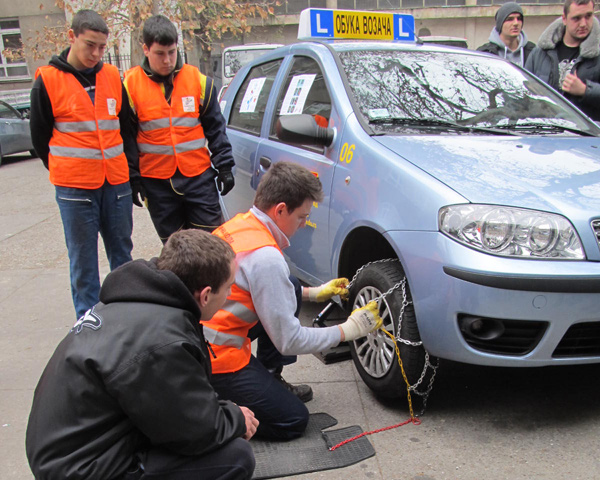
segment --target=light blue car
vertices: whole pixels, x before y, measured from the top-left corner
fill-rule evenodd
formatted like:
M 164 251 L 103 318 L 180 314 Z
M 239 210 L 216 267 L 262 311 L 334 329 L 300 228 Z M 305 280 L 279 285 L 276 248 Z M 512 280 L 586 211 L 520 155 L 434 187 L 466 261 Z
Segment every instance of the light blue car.
M 324 202 L 314 205 L 306 227 L 298 232 L 285 252 L 293 274 L 314 286 L 337 276 L 355 277 L 348 310 L 390 291 L 379 300 L 385 328 L 396 337 L 409 383 L 427 389 L 437 357 L 479 365 L 526 367 L 600 362 L 600 128 L 559 94 L 520 67 L 498 58 L 463 49 L 407 42 L 341 41 L 304 41 L 278 49 L 249 64 L 237 74 L 221 103 L 234 153 L 236 186 L 222 201 L 227 219 L 250 208 L 260 176 L 275 162 L 290 161 L 303 165 L 320 177 L 325 194 Z M 380 396 L 406 395 L 406 386 L 395 355 L 395 342 L 380 331 L 350 344 L 354 363 L 365 383 Z

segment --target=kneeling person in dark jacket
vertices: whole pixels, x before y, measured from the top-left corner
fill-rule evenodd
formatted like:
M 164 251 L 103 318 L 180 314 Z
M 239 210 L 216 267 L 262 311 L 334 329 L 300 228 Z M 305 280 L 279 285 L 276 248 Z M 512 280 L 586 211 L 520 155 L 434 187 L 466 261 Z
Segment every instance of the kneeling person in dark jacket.
M 220 238 L 198 230 L 186 230 L 174 234 L 164 247 L 159 257 L 149 261 L 137 260 L 125 264 L 108 275 L 100 291 L 100 302 L 80 318 L 53 354 L 36 388 L 26 436 L 27 457 L 36 479 L 131 479 L 144 478 L 211 479 L 250 479 L 254 469 L 254 457 L 248 441 L 256 431 L 258 423 L 250 409 L 219 400 L 209 382 L 211 371 L 209 354 L 199 320 L 208 320 L 222 307 L 234 281 L 236 268 L 234 253 L 227 243 Z

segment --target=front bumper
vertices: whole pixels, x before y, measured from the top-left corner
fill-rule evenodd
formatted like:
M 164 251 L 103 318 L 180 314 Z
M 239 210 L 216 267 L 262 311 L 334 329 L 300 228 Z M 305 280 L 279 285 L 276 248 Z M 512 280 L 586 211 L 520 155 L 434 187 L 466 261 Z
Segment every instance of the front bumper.
M 600 361 L 600 263 L 587 261 L 520 260 L 488 255 L 466 247 L 437 232 L 388 232 L 387 237 L 398 253 L 408 278 L 420 332 L 425 348 L 432 354 L 442 358 L 473 364 L 496 366 L 542 366 L 546 365 L 596 363 Z M 511 330 L 528 330 L 533 343 L 530 349 L 500 349 L 480 347 L 468 341 L 459 326 L 459 318 L 465 316 L 481 317 L 504 320 Z M 576 350 L 564 350 L 565 342 L 592 341 L 591 348 Z M 588 339 L 594 332 L 598 332 L 598 339 Z M 522 338 L 515 336 L 514 342 L 523 342 Z M 504 340 L 510 343 L 512 339 L 508 336 Z

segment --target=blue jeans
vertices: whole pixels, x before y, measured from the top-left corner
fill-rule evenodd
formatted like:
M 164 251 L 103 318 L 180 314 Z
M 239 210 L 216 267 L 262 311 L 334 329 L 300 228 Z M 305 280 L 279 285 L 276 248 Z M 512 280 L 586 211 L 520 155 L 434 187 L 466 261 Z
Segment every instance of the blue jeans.
M 132 230 L 132 195 L 129 182 L 112 186 L 106 182 L 101 188 L 91 190 L 56 186 L 56 200 L 61 214 L 70 264 L 71 290 L 77 318 L 81 316 L 99 301 L 100 283 L 98 261 L 98 233 L 102 236 L 111 270 L 131 260 L 131 253 L 133 246 L 131 238 Z

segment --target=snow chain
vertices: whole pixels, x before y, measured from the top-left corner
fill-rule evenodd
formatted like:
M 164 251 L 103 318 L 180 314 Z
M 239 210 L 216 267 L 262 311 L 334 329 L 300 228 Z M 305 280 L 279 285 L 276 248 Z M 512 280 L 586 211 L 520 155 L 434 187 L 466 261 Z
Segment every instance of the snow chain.
M 393 340 L 395 340 L 395 350 L 400 368 L 407 387 L 407 396 L 411 418 L 415 418 L 412 403 L 411 392 L 422 397 L 422 408 L 417 417 L 422 416 L 425 412 L 428 398 L 432 390 L 435 377 L 439 363 L 431 364 L 429 353 L 423 348 L 425 352 L 425 363 L 419 379 L 411 386 L 405 373 L 397 342 L 413 347 L 422 347 L 422 341 L 416 342 L 401 338 L 401 329 L 405 308 L 413 302 L 407 299 L 406 287 L 407 288 L 406 276 L 403 279 L 378 297 L 373 300 L 378 302 L 390 294 L 396 289 L 401 288 L 403 297 L 401 309 L 399 316 L 396 337 L 382 327 L 381 330 Z M 399 261 L 396 259 L 390 258 L 369 262 L 358 269 L 349 284 L 348 289 L 353 286 L 358 275 L 367 267 L 374 264 Z M 419 391 L 418 388 L 422 385 L 427 373 L 430 368 L 432 373 L 426 388 L 427 389 Z

